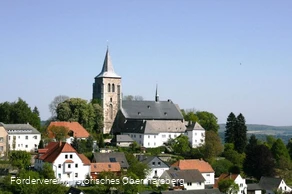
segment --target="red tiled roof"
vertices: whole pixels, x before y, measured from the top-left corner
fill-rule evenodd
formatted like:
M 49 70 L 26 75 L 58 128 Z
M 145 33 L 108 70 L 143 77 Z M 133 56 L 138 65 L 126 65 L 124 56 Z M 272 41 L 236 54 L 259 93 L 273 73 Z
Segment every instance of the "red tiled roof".
M 39 156 L 39 159 L 44 161 L 45 162 L 50 162 L 50 163 L 54 162 L 57 157 L 58 157 L 60 153 L 73 152 L 77 154 L 76 150 L 69 144 L 65 142 L 51 142 L 44 148 L 47 149 L 47 152 L 42 155 Z
M 84 155 L 82 154 L 78 154 L 78 155 L 82 161 L 84 165 L 90 165 L 91 163 L 89 159 Z
M 71 160 L 66 160 L 65 163 L 75 163 Z
M 217 180 L 216 181 L 214 185 L 214 188 L 218 188 L 218 185 L 219 181 L 224 180 L 229 180 L 227 179 L 235 180 L 237 178 L 238 174 L 221 174 Z
M 214 171 L 210 164 L 209 163 L 204 161 L 204 160 L 195 159 L 191 159 L 189 160 L 180 160 L 171 165 L 174 167 L 179 167 L 179 169 L 183 170 L 187 170 L 196 169 L 200 171 L 201 173 L 205 173 L 214 172 Z
M 38 149 L 38 153 L 41 154 L 42 154 L 46 153 L 48 149 Z
M 50 138 L 54 138 L 54 133 L 53 135 L 50 131 L 50 128 L 53 126 L 60 126 L 68 128 L 69 130 L 73 132 L 73 137 L 80 138 L 86 138 L 90 136 L 90 135 L 86 129 L 81 126 L 78 122 L 67 122 L 61 121 L 63 122 L 57 121 L 55 122 L 51 122 L 49 126 L 48 127 L 48 134 Z
M 113 172 L 117 172 L 121 171 L 121 167 L 119 163 L 120 162 L 105 162 L 103 163 L 91 163 L 91 173 L 98 172 L 109 171 Z

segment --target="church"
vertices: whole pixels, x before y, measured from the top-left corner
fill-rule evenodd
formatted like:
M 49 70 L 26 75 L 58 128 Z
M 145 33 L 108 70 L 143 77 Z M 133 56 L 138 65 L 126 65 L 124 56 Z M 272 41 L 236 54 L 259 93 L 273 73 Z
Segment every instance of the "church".
M 170 99 L 165 101 L 160 101 L 157 89 L 153 101 L 131 101 L 122 99 L 122 83 L 121 81 L 122 77 L 115 73 L 111 60 L 109 52 L 109 49 L 107 49 L 101 72 L 96 76 L 93 85 L 93 91 L 92 98 L 100 101 L 103 109 L 104 123 L 103 134 L 121 134 L 128 135 L 141 146 L 149 148 L 161 146 L 169 140 L 177 137 L 182 134 L 187 135 L 192 146 L 193 147 L 197 147 L 205 143 L 205 130 L 197 123 L 186 126 L 183 116 L 178 105 L 172 102 Z

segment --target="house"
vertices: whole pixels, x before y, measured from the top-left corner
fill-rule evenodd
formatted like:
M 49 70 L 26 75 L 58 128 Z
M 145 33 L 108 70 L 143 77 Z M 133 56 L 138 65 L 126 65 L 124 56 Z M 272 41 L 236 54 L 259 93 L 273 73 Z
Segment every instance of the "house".
M 90 135 L 86 129 L 81 125 L 77 122 L 73 122 L 57 121 L 53 121 L 55 122 L 51 122 L 47 129 L 48 133 L 48 136 L 51 138 L 55 138 L 55 136 L 51 130 L 52 126 L 63 127 L 67 128 L 68 130 L 68 134 L 66 138 L 66 142 L 70 144 L 76 136 L 77 139 L 87 139 Z
M 134 140 L 128 135 L 116 135 L 114 139 L 113 137 L 112 144 L 119 147 L 129 147 L 132 143 L 133 145 Z
M 276 190 L 277 191 L 286 192 L 291 192 L 292 190 L 289 186 L 287 186 L 284 180 L 285 179 L 280 178 L 266 177 L 261 177 L 259 184 L 262 189 L 266 191 L 264 192 L 267 194 L 274 194 Z
M 41 133 L 36 129 L 29 124 L 30 123 L 24 124 L 8 124 L 0 123 L 0 126 L 4 127 L 4 128 L 8 134 L 8 140 L 9 150 L 21 150 L 29 152 L 35 152 L 38 148 L 39 143 L 41 139 Z
M 139 161 L 148 165 L 150 169 L 145 179 L 144 180 L 144 184 L 148 184 L 152 180 L 158 179 L 166 170 L 169 170 L 169 166 L 158 157 L 156 156 L 147 156 L 141 155 L 138 158 Z
M 129 168 L 129 165 L 126 158 L 124 153 L 122 152 L 112 152 L 108 153 L 94 153 L 94 156 L 92 162 L 95 163 L 103 163 L 108 162 L 113 163 L 118 162 L 120 164 L 121 168 L 121 169 L 125 170 Z
M 260 185 L 256 183 L 251 183 L 253 184 L 247 184 L 247 194 L 262 194 L 263 192 L 263 190 Z
M 245 179 L 242 178 L 240 174 L 221 174 L 218 179 L 217 179 L 215 184 L 214 187 L 214 188 L 218 188 L 218 183 L 223 180 L 233 180 L 235 184 L 237 184 L 239 188 L 239 192 L 238 190 L 237 194 L 247 194 L 247 185 Z
M 197 170 L 180 170 L 176 168 L 171 168 L 170 170 L 166 170 L 161 176 L 160 179 L 164 179 L 166 183 L 168 179 L 169 183 L 170 181 L 170 187 L 173 189 L 194 190 L 198 190 L 205 189 L 205 183 L 204 185 L 205 180 L 201 173 Z
M 192 147 L 195 148 L 205 144 L 205 129 L 197 122 L 193 123 L 190 123 L 187 128 L 185 134 L 187 136 Z
M 6 156 L 9 150 L 8 141 L 8 134 L 4 127 L 1 124 L 2 124 L 4 123 L 0 123 L 0 153 L 0 157 L 2 157 Z
M 181 170 L 188 170 L 197 169 L 202 175 L 205 179 L 205 185 L 208 187 L 214 185 L 215 179 L 215 172 L 209 163 L 201 159 L 189 159 L 187 160 L 180 160 L 171 165 L 172 167 L 176 167 Z
M 49 163 L 52 167 L 55 173 L 55 177 L 60 181 L 64 183 L 68 183 L 70 186 L 82 183 L 90 174 L 90 170 L 91 164 L 88 158 L 82 154 L 80 154 L 69 144 L 65 142 L 51 142 L 43 149 L 39 149 L 38 154 L 35 159 L 35 163 L 34 168 L 37 170 L 42 170 L 44 163 Z
M 121 171 L 121 167 L 119 162 L 102 162 L 98 163 L 91 163 L 91 178 L 93 179 L 97 179 L 99 174 L 102 172 L 112 172 L 118 175 Z

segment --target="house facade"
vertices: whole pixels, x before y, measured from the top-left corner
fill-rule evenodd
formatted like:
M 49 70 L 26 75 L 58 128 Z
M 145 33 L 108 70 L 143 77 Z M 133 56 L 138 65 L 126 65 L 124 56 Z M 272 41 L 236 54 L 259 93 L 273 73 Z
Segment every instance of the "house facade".
M 29 124 L 30 123 L 24 124 L 8 124 L 0 123 L 0 126 L 4 127 L 8 134 L 8 140 L 9 150 L 20 150 L 29 152 L 33 152 L 37 151 L 39 143 L 41 139 L 41 133 L 36 129 Z
M 181 170 L 174 168 L 169 169 L 171 170 L 167 170 L 161 175 L 160 179 L 169 180 L 170 180 L 170 187 L 173 189 L 194 190 L 201 190 L 205 189 L 205 183 L 204 185 L 205 180 L 201 173 L 197 170 Z
M 148 165 L 149 169 L 149 170 L 145 179 L 144 180 L 144 184 L 152 183 L 151 182 L 152 180 L 156 180 L 167 170 L 169 170 L 169 166 L 158 157 L 156 156 L 148 156 L 140 155 L 138 158 L 139 161 L 143 163 Z
M 284 193 L 286 192 L 290 192 L 292 191 L 292 187 L 291 189 L 285 182 L 284 179 L 280 178 L 268 177 L 261 177 L 259 184 L 261 188 L 265 191 L 266 194 L 275 194 L 275 191 L 280 191 Z
M 193 123 L 190 123 L 186 130 L 185 134 L 188 138 L 190 143 L 193 148 L 196 148 L 205 144 L 205 129 L 197 122 Z
M 9 150 L 8 147 L 9 149 L 8 142 L 8 134 L 4 127 L 0 125 L 0 157 L 6 156 Z
M 55 177 L 62 183 L 72 186 L 72 185 L 81 184 L 84 180 L 90 176 L 90 170 L 91 164 L 88 158 L 82 154 L 80 154 L 69 144 L 65 142 L 51 142 L 43 149 L 39 149 L 38 154 L 35 159 L 35 163 L 34 168 L 40 171 L 45 163 L 49 163 L 52 167 L 52 168 L 55 173 Z
M 180 160 L 171 165 L 172 167 L 176 167 L 181 170 L 189 170 L 196 169 L 201 173 L 205 180 L 205 185 L 209 187 L 215 184 L 215 172 L 212 167 L 209 163 L 203 160 L 199 159 L 189 159 L 187 160 Z
M 237 184 L 239 189 L 237 193 L 238 194 L 247 194 L 247 187 L 246 180 L 242 178 L 240 174 L 221 174 L 218 179 L 217 179 L 215 184 L 214 187 L 214 188 L 218 188 L 218 183 L 223 180 L 233 180 L 235 184 Z

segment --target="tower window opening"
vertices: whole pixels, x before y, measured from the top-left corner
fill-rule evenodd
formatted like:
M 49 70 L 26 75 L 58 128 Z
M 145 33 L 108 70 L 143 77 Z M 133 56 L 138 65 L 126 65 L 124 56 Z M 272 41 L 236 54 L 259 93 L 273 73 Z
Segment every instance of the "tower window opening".
M 108 87 L 108 92 L 111 92 L 111 84 L 109 82 Z
M 112 92 L 115 92 L 115 84 L 112 84 Z

